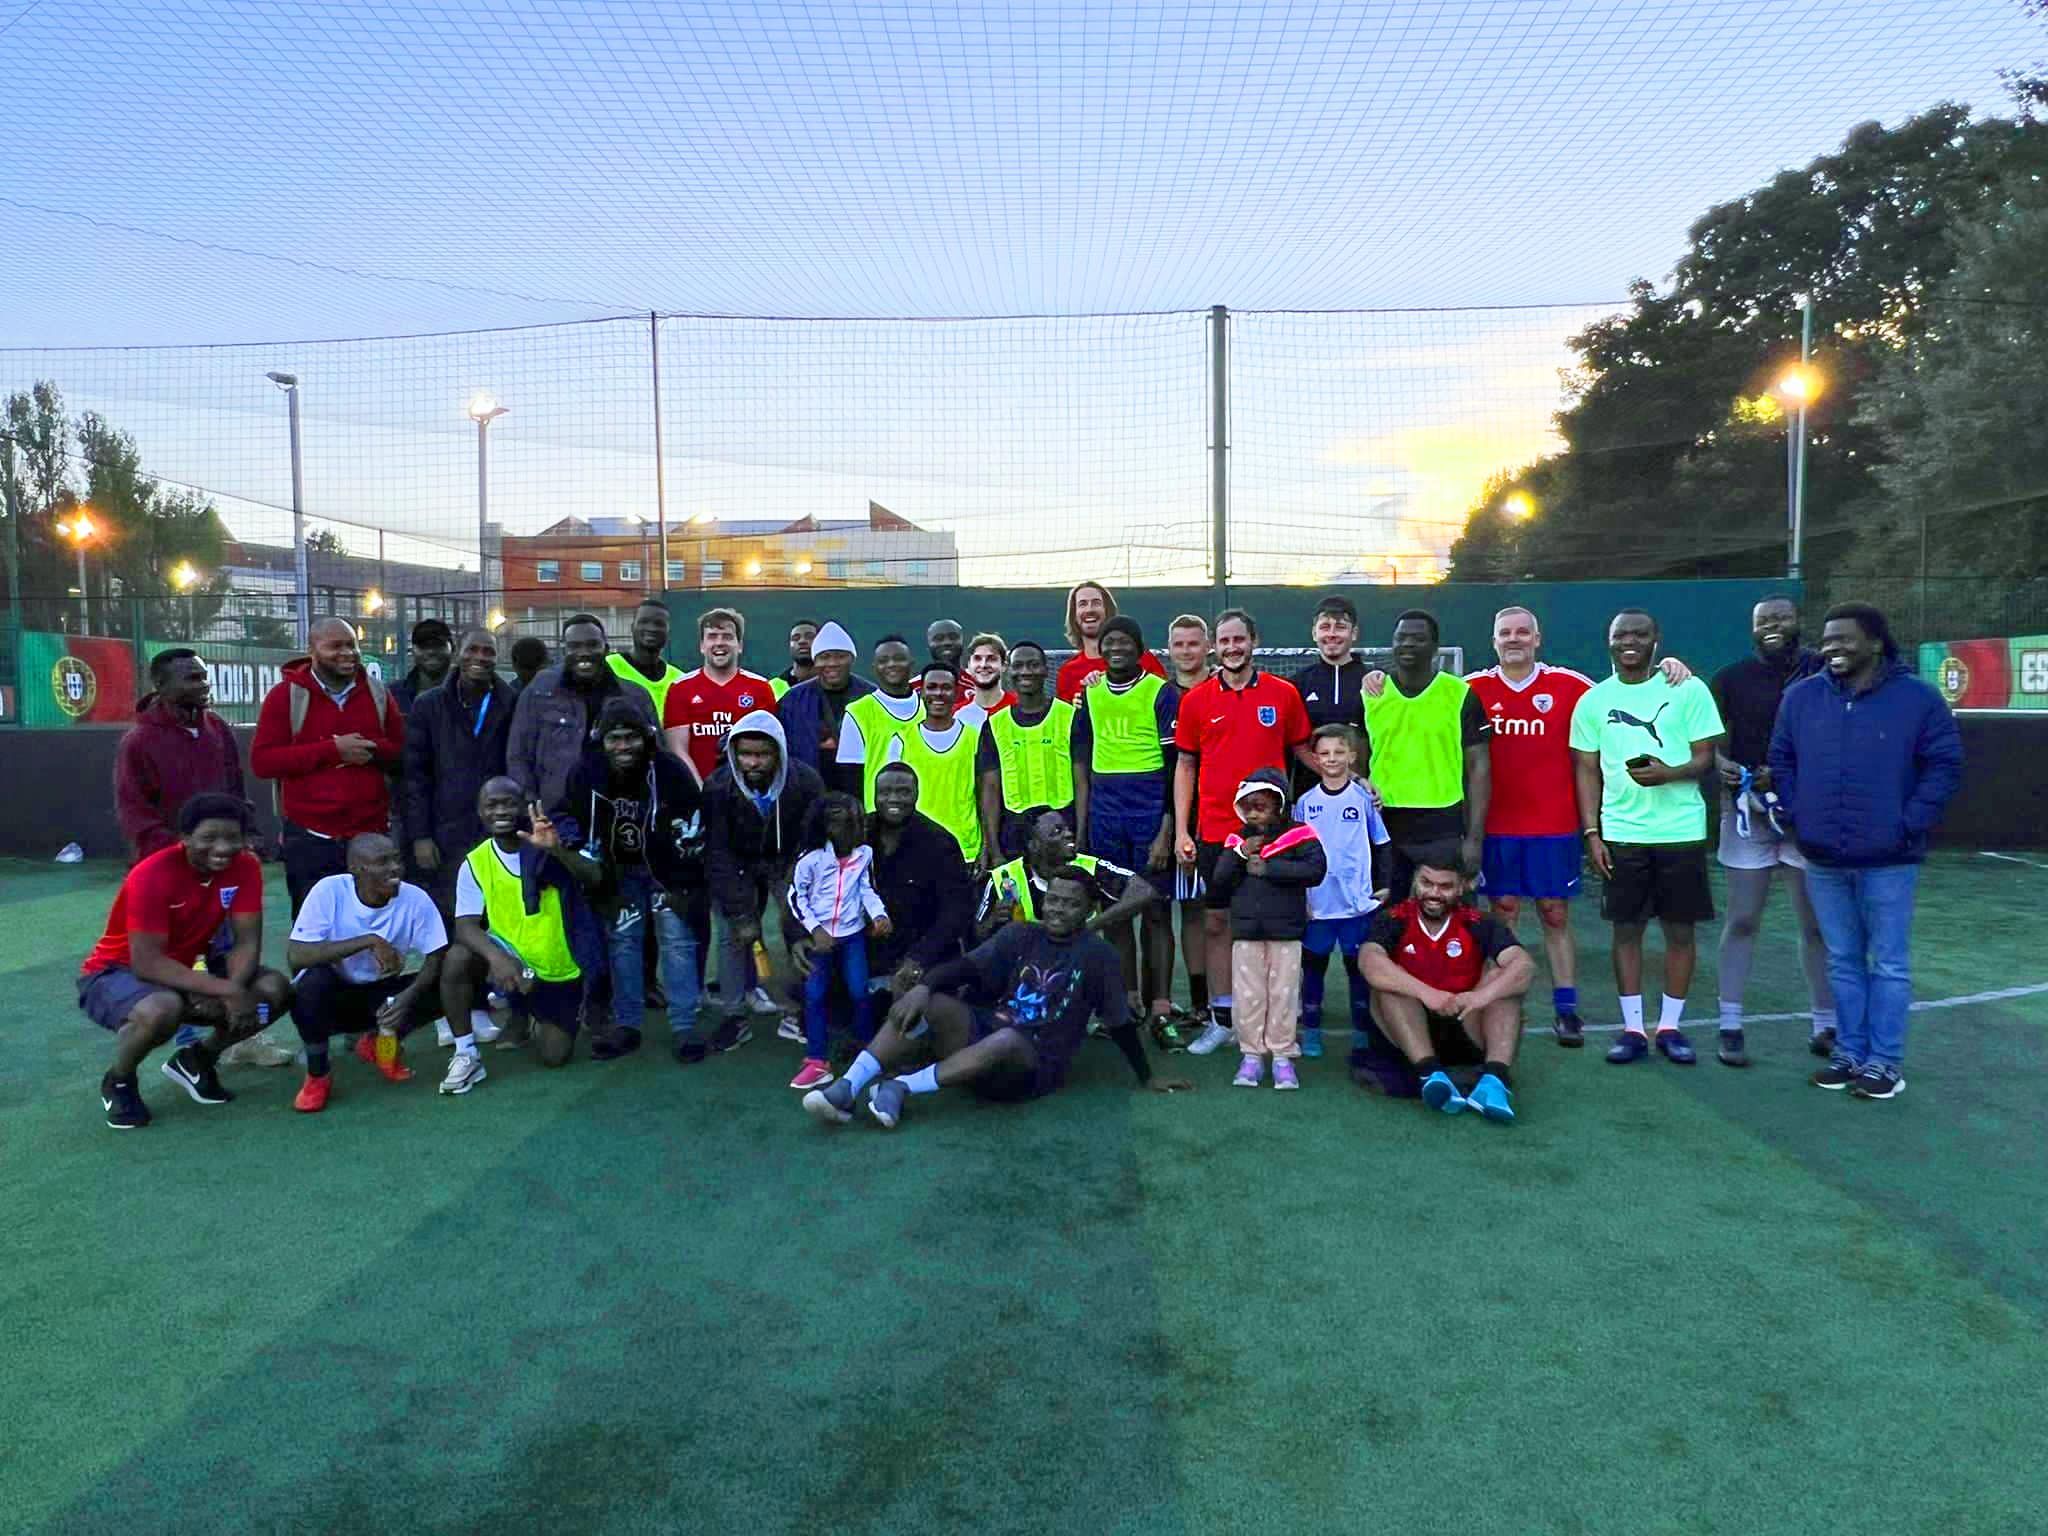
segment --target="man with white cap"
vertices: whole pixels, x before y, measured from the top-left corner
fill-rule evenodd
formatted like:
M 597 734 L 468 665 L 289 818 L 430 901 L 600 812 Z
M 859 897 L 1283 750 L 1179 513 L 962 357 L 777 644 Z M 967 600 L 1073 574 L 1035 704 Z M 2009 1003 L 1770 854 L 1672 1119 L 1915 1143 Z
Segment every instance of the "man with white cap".
M 790 687 L 776 711 L 783 724 L 789 760 L 807 765 L 820 774 L 827 788 L 859 795 L 861 788 L 861 765 L 840 765 L 835 760 L 842 723 L 849 704 L 874 690 L 873 683 L 852 673 L 856 645 L 847 630 L 834 620 L 820 627 L 811 642 L 813 676 Z

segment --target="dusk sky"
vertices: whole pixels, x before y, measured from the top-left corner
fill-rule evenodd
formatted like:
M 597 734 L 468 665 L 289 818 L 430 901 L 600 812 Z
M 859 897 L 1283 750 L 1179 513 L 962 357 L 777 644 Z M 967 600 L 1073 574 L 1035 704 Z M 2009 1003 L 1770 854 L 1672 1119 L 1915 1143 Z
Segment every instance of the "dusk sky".
M 1848 128 L 1953 100 L 2008 111 L 1998 71 L 2048 54 L 2048 36 L 2011 0 L 1374 0 L 1370 3 L 937 5 L 560 3 L 286 4 L 239 0 L 0 0 L 0 386 L 47 377 L 137 434 L 151 469 L 215 494 L 238 532 L 268 533 L 287 498 L 281 407 L 262 372 L 291 367 L 304 378 L 313 510 L 463 546 L 474 523 L 474 440 L 461 404 L 481 387 L 505 399 L 494 505 L 519 530 L 577 511 L 653 516 L 645 313 L 837 318 L 833 324 L 679 321 L 663 327 L 671 514 L 857 516 L 870 496 L 960 537 L 970 580 L 1059 580 L 1118 549 L 1134 580 L 1196 574 L 1207 493 L 1205 315 L 1162 310 L 1460 310 L 1238 321 L 1233 432 L 1239 579 L 1314 579 L 1399 558 L 1424 575 L 1485 476 L 1542 451 L 1570 333 L 1617 304 L 1632 277 L 1664 278 L 1699 213 L 1837 145 Z M 323 347 L 307 341 L 534 325 L 640 314 L 636 323 Z

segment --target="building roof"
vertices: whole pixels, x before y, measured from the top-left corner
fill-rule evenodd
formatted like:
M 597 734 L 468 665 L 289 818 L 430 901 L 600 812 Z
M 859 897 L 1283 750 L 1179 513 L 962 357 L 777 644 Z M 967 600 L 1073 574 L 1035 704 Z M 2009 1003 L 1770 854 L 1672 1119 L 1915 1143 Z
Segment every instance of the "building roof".
M 755 537 L 856 530 L 904 532 L 921 532 L 926 530 L 870 499 L 866 517 L 821 519 L 811 515 L 795 519 L 720 519 L 709 524 L 694 524 L 686 520 L 669 523 L 670 537 L 695 529 L 701 536 Z M 624 517 L 571 517 L 562 519 L 530 537 L 589 537 L 633 539 L 658 536 L 658 527 L 647 519 Z

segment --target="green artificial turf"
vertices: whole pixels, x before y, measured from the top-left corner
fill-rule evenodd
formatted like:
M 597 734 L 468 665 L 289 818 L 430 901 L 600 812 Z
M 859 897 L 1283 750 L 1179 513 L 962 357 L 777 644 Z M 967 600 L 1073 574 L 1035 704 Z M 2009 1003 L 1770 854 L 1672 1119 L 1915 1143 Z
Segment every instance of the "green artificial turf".
M 433 1092 L 442 1053 L 416 1043 L 417 1080 L 394 1088 L 349 1057 L 324 1116 L 291 1113 L 297 1072 L 233 1071 L 234 1105 L 201 1109 L 145 1068 L 153 1127 L 116 1136 L 94 1095 L 106 1042 L 75 1010 L 71 979 L 119 872 L 0 864 L 0 1139 L 6 1196 L 0 1502 L 8 1529 L 68 1531 L 822 1531 L 1686 1533 L 2040 1532 L 2048 1481 L 2036 1448 L 2048 1401 L 2048 1242 L 2037 1199 L 2048 1165 L 2037 1109 L 2048 994 L 1918 1014 L 1904 1099 L 1880 1106 L 1811 1090 L 1800 1021 L 1756 1025 L 1748 1073 L 1712 1063 L 1712 927 L 1694 1005 L 1702 1065 L 1617 1068 L 1530 1037 L 1511 1130 L 1366 1097 L 1345 1082 L 1341 1053 L 1306 1066 L 1301 1094 L 1230 1090 L 1230 1056 L 1174 1063 L 1201 1083 L 1193 1097 L 1138 1096 L 1113 1048 L 1091 1046 L 1064 1094 L 1020 1109 L 950 1093 L 914 1103 L 901 1131 L 812 1125 L 785 1086 L 798 1054 L 764 1028 L 742 1052 L 685 1070 L 659 1052 L 547 1074 L 523 1053 L 486 1052 L 490 1081 L 462 1100 Z M 2011 918 L 2038 905 L 2048 872 L 1945 855 L 1928 867 L 1915 955 L 1923 999 L 2047 981 L 2048 966 Z M 1751 1008 L 1790 1012 L 1801 1002 L 1786 910 L 1775 905 L 1759 951 Z M 1584 903 L 1577 912 L 1587 1017 L 1612 1019 L 1603 934 Z M 269 952 L 282 953 L 282 889 L 272 892 Z

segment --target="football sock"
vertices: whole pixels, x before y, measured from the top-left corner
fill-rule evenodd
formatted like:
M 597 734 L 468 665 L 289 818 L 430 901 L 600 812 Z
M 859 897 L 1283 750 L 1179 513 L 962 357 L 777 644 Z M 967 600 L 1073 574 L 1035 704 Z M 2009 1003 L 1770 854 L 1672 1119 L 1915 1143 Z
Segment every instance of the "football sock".
M 1213 996 L 1209 1010 L 1212 1022 L 1226 1030 L 1233 1030 L 1233 998 L 1229 993 Z
M 1812 1016 L 1812 1034 L 1817 1036 L 1824 1030 L 1837 1028 L 1837 1015 L 1834 1009 L 1816 1009 Z
M 882 1073 L 882 1066 L 870 1052 L 863 1050 L 849 1066 L 843 1076 L 851 1091 L 856 1094 Z
M 308 1042 L 305 1047 L 305 1058 L 308 1077 L 323 1077 L 329 1075 L 330 1069 L 329 1049 L 326 1041 L 315 1044 Z
M 1665 993 L 1661 998 L 1660 1014 L 1658 1024 L 1659 1031 L 1678 1029 L 1680 1025 L 1685 1002 L 1683 997 L 1675 998 Z
M 940 1085 L 937 1078 L 938 1065 L 934 1062 L 914 1073 L 899 1077 L 895 1080 L 902 1083 L 909 1093 L 916 1095 L 929 1094 L 939 1091 Z
M 1555 986 L 1553 990 L 1553 1009 L 1559 1017 L 1576 1012 L 1578 998 L 1575 986 Z
M 1414 1069 L 1418 1077 L 1424 1079 L 1441 1070 L 1441 1064 L 1437 1056 L 1431 1055 L 1414 1064 Z
M 1206 975 L 1190 975 L 1189 980 L 1189 990 L 1191 1010 L 1197 1013 L 1205 1011 L 1209 1004 L 1209 985 Z
M 1489 1060 L 1483 1063 L 1482 1072 L 1498 1079 L 1505 1088 L 1512 1089 L 1511 1069 L 1505 1063 L 1493 1060 Z
M 1643 1000 L 1640 994 L 1619 996 L 1618 1000 L 1624 1031 L 1639 1034 L 1644 1033 L 1643 1008 Z
M 1724 1032 L 1740 1031 L 1743 1027 L 1744 1012 L 1742 1003 L 1724 1000 L 1719 1003 L 1719 1029 Z
M 456 1036 L 454 1041 L 456 1054 L 474 1057 L 477 1053 L 477 1043 L 473 1033 Z

